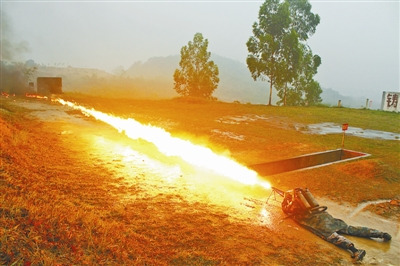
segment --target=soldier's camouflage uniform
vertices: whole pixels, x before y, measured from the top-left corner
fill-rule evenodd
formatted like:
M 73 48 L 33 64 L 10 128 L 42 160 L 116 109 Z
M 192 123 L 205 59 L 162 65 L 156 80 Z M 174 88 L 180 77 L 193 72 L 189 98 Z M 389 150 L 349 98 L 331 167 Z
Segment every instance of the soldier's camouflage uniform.
M 363 227 L 357 227 L 346 224 L 343 220 L 332 217 L 328 212 L 324 211 L 315 213 L 302 215 L 293 215 L 293 219 L 304 227 L 325 240 L 338 246 L 342 248 L 347 249 L 352 246 L 352 242 L 340 234 L 353 235 L 351 236 L 382 238 L 384 233 L 374 229 Z
M 368 237 L 378 238 L 382 238 L 386 241 L 391 239 L 390 235 L 386 233 L 373 229 L 365 227 L 357 227 L 346 224 L 343 220 L 332 217 L 326 210 L 326 207 L 319 208 L 315 211 L 305 211 L 295 196 L 292 196 L 291 191 L 285 192 L 285 195 L 282 204 L 282 210 L 298 223 L 310 231 L 327 241 L 347 250 L 350 250 L 358 261 L 365 255 L 365 250 L 357 250 L 352 242 L 340 234 L 344 234 L 349 235 L 370 238 Z

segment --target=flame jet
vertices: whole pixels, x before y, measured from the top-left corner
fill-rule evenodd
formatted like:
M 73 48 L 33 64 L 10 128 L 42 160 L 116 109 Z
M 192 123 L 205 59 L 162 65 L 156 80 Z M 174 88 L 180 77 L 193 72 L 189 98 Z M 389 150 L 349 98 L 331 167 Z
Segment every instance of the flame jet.
M 267 189 L 271 187 L 269 183 L 260 179 L 257 173 L 229 158 L 215 153 L 209 148 L 191 143 L 190 141 L 171 136 L 172 135 L 161 128 L 149 125 L 144 125 L 137 121 L 131 118 L 125 119 L 98 111 L 94 109 L 89 109 L 65 100 L 59 98 L 52 101 L 60 102 L 60 104 L 68 106 L 80 111 L 84 114 L 106 123 L 117 129 L 120 133 L 124 132 L 126 136 L 132 139 L 142 139 L 154 144 L 160 152 L 168 156 L 177 156 L 189 163 L 196 166 L 211 170 L 221 175 L 248 185 L 259 185 Z

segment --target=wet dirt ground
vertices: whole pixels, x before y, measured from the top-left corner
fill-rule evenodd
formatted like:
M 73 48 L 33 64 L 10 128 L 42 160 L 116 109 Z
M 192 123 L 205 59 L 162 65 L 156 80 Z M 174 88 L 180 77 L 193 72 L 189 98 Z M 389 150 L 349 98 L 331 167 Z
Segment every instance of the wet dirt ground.
M 321 123 L 317 124 L 310 124 L 306 125 L 298 123 L 291 124 L 285 119 L 281 117 L 268 117 L 260 115 L 249 115 L 245 116 L 238 116 L 222 117 L 216 121 L 221 123 L 232 124 L 239 124 L 243 122 L 256 121 L 265 121 L 276 126 L 280 128 L 289 128 L 294 127 L 297 131 L 309 134 L 316 134 L 320 135 L 333 134 L 342 134 L 342 126 L 338 124 L 330 122 Z M 400 140 L 400 134 L 390 132 L 375 130 L 358 128 L 351 126 L 345 131 L 346 135 L 355 136 L 365 138 L 373 139 L 394 140 Z M 234 134 L 231 138 L 238 138 Z
M 114 129 L 104 124 L 61 105 L 44 101 L 20 101 L 15 104 L 31 110 L 29 115 L 50 125 L 62 137 L 67 145 L 73 145 L 72 149 L 83 153 L 87 161 L 93 164 L 105 166 L 113 173 L 115 179 L 122 186 L 128 186 L 133 183 L 141 187 L 139 194 L 120 197 L 122 201 L 132 200 L 136 197 L 141 197 L 159 194 L 178 194 L 190 202 L 205 202 L 226 213 L 232 218 L 248 223 L 263 225 L 274 230 L 284 230 L 291 231 L 295 234 L 300 231 L 305 231 L 296 224 L 284 219 L 280 210 L 280 198 L 272 196 L 267 203 L 267 198 L 272 192 L 261 187 L 252 187 L 241 184 L 188 164 L 177 158 L 170 158 L 160 153 L 150 144 L 139 140 L 133 141 L 119 133 Z M 371 213 L 344 204 L 340 205 L 326 199 L 318 199 L 321 205 L 328 205 L 328 210 L 333 216 L 344 219 L 348 224 L 372 227 L 390 233 L 393 237 L 392 242 L 383 242 L 379 240 L 362 239 L 354 237 L 349 237 L 357 247 L 368 251 L 363 264 L 386 265 L 400 265 L 399 251 L 400 247 L 400 228 L 397 222 L 390 220 L 386 220 Z M 315 241 L 326 243 L 316 237 Z M 343 256 L 348 256 L 347 252 L 343 251 Z

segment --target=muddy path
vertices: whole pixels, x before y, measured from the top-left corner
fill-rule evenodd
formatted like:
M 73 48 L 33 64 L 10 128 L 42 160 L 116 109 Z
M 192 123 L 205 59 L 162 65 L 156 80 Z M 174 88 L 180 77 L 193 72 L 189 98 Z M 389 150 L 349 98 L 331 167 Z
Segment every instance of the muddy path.
M 274 232 L 284 232 L 302 241 L 306 240 L 314 242 L 336 253 L 342 254 L 345 259 L 338 261 L 342 265 L 351 264 L 348 253 L 334 247 L 301 228 L 291 220 L 285 219 L 280 209 L 280 199 L 278 195 L 275 201 L 273 195 L 267 203 L 266 201 L 271 192 L 261 187 L 252 187 L 241 184 L 188 164 L 176 158 L 170 158 L 160 153 L 150 144 L 143 141 L 133 141 L 125 137 L 114 129 L 67 107 L 45 101 L 25 101 L 21 100 L 13 103 L 30 110 L 30 116 L 45 123 L 48 128 L 58 134 L 66 147 L 78 154 L 84 163 L 106 167 L 113 175 L 113 179 L 121 186 L 137 185 L 140 189 L 134 194 L 120 194 L 121 201 L 133 201 L 137 198 L 144 198 L 156 195 L 172 195 L 181 197 L 191 204 L 204 203 L 212 207 L 216 212 L 220 212 L 228 216 L 231 221 L 265 227 Z M 348 224 L 366 226 L 379 229 L 390 233 L 393 237 L 392 242 L 387 242 L 349 237 L 357 247 L 367 250 L 367 254 L 362 264 L 389 265 L 399 265 L 400 235 L 400 230 L 398 222 L 384 219 L 362 209 L 356 209 L 348 204 L 340 205 L 326 199 L 318 199 L 322 205 L 326 205 L 333 216 L 344 219 Z

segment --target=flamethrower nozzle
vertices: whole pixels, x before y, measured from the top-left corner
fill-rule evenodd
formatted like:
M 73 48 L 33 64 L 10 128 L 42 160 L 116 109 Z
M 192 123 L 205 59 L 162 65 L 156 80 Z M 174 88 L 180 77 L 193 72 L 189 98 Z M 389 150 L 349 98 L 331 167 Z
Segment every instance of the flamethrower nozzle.
M 259 185 L 266 189 L 271 189 L 271 184 L 267 182 L 259 182 Z

